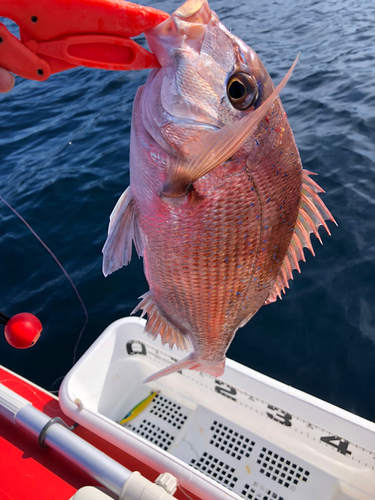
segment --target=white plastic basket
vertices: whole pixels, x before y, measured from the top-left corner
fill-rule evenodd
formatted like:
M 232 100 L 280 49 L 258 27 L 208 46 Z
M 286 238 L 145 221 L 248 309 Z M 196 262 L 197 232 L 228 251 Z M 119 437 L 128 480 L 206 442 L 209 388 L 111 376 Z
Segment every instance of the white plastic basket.
M 161 472 L 167 471 L 177 476 L 181 485 L 203 499 L 241 498 L 271 500 L 375 500 L 375 424 L 258 373 L 231 360 L 227 361 L 225 373 L 219 380 L 206 374 L 185 370 L 144 385 L 143 380 L 154 372 L 183 357 L 185 353 L 162 346 L 160 340 L 152 341 L 143 333 L 145 321 L 135 317 L 121 319 L 108 327 L 66 376 L 60 390 L 60 401 L 63 411 L 73 419 L 105 439 Z M 160 391 L 151 403 L 135 418 L 123 427 L 117 423 L 151 391 Z

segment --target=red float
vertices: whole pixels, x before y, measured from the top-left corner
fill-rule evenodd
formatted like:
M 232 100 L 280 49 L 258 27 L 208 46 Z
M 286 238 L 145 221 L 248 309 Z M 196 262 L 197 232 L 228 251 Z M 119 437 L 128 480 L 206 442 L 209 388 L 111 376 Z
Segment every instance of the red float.
M 25 349 L 31 347 L 36 343 L 40 336 L 42 331 L 42 325 L 37 317 L 30 313 L 18 313 L 9 319 L 5 326 L 4 331 L 5 337 L 8 343 L 12 346 L 19 349 Z

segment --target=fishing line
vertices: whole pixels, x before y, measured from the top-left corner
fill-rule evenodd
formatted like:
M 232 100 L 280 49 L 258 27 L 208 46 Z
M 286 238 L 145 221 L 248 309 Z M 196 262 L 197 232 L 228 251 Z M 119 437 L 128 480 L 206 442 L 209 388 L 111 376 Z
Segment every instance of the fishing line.
M 193 499 L 180 484 L 178 487 L 178 489 L 180 489 L 183 494 L 190 500 L 194 500 Z
M 0 200 L 18 217 L 35 237 L 48 252 L 52 257 L 60 268 L 68 280 L 74 291 L 79 301 L 84 312 L 85 317 L 85 321 L 83 326 L 80 332 L 74 348 L 73 355 L 73 366 L 75 364 L 78 345 L 81 339 L 88 322 L 88 315 L 87 310 L 81 297 L 77 289 L 70 276 L 51 249 L 47 246 L 24 218 L 0 195 Z M 58 379 L 56 379 L 52 385 L 53 386 Z
M 37 389 L 33 388 L 33 383 L 29 381 L 24 381 L 21 379 L 16 379 L 16 384 L 14 378 L 6 378 L 1 380 L 1 384 L 5 385 L 8 388 L 18 394 L 17 390 L 21 388 L 24 390 L 21 397 L 23 397 L 29 401 L 30 401 L 24 391 L 26 390 L 32 397 L 37 399 L 41 402 L 42 406 L 41 411 L 44 409 L 48 409 L 58 415 L 61 411 L 58 405 L 58 399 L 54 398 L 52 402 L 50 400 L 47 404 L 38 391 L 43 392 L 47 397 L 51 398 L 50 391 L 44 390 L 43 388 L 37 387 Z M 6 384 L 10 382 L 9 386 Z

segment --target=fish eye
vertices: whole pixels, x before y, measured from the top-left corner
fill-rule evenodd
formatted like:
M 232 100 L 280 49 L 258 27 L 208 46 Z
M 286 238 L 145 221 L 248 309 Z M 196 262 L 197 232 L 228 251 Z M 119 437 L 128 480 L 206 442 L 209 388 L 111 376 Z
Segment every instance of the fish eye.
M 233 107 L 237 109 L 242 110 L 246 109 L 252 105 L 255 101 L 258 95 L 258 90 L 257 85 L 253 78 L 249 75 L 245 73 L 240 72 L 232 75 L 229 79 L 227 85 L 227 94 L 230 101 Z

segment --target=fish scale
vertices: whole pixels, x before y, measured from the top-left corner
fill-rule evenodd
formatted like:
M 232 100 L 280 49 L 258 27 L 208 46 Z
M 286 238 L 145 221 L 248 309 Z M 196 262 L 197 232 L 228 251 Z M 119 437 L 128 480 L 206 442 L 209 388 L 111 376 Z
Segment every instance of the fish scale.
M 188 211 L 184 211 L 179 207 L 175 215 L 180 218 L 178 225 L 168 224 L 169 213 L 166 221 L 155 217 L 140 221 L 148 238 L 149 250 L 147 254 L 147 278 L 159 306 L 167 317 L 179 317 L 182 323 L 188 323 L 196 336 L 197 349 L 211 351 L 212 340 L 218 336 L 231 337 L 238 326 L 237 314 L 240 306 L 237 293 L 243 296 L 253 272 L 258 241 L 249 247 L 246 237 L 247 233 L 256 234 L 260 231 L 253 226 L 261 227 L 261 220 L 256 218 L 253 203 L 257 204 L 257 198 L 244 169 L 236 182 L 229 181 L 220 188 L 214 189 L 208 177 L 199 187 L 201 192 L 206 182 L 215 193 L 198 202 L 199 206 L 194 213 L 196 217 L 191 217 Z M 233 223 L 239 216 L 244 223 L 233 229 Z M 248 200 L 247 210 L 241 201 L 242 197 Z M 214 354 L 220 359 L 224 356 L 224 352 Z M 172 284 L 165 280 L 165 276 L 171 277 Z M 208 359 L 210 352 L 202 352 Z M 249 258 L 251 248 L 254 254 Z M 169 259 L 164 258 L 165 254 L 170 255 Z M 216 291 L 215 297 L 210 290 Z M 227 198 L 231 203 L 224 203 Z M 181 270 L 181 261 L 184 266 Z M 266 290 L 263 295 L 268 295 Z M 219 245 L 214 241 L 220 241 Z
M 145 85 L 137 93 L 133 109 L 130 163 L 130 186 L 124 193 L 111 216 L 108 238 L 104 247 L 103 271 L 106 275 L 129 262 L 133 240 L 139 256 L 144 256 L 145 274 L 150 288 L 134 311 L 141 310 L 147 315 L 146 332 L 155 339 L 160 334 L 162 343 L 192 351 L 187 357 L 147 379 L 149 381 L 185 368 L 204 371 L 215 376 L 223 374 L 226 352 L 238 328 L 242 326 L 264 305 L 276 300 L 287 287 L 294 268 L 300 271 L 298 261 L 304 259 L 303 246 L 311 250 L 310 233 L 318 234 L 320 224 L 328 231 L 324 218 L 335 221 L 318 195 L 322 191 L 303 169 L 294 137 L 278 95 L 293 71 L 296 61 L 276 89 L 257 54 L 226 29 L 210 9 L 206 0 L 188 0 L 171 18 L 145 34 L 151 49 L 161 63 L 161 68 L 153 71 Z

